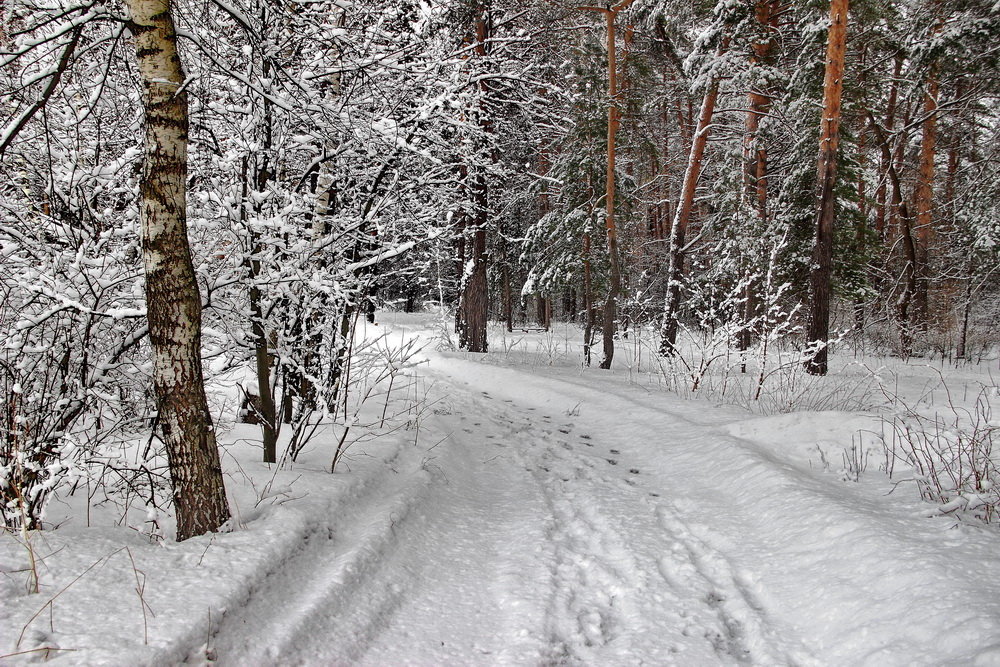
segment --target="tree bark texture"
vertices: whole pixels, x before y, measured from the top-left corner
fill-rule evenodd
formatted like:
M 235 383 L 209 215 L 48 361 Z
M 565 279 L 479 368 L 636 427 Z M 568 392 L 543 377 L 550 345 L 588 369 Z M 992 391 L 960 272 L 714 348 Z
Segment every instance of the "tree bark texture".
M 249 299 L 252 320 L 251 325 L 254 343 L 260 418 L 263 440 L 263 463 L 276 463 L 277 439 L 280 425 L 271 384 L 271 359 L 262 303 L 262 294 L 257 282 L 261 272 L 259 256 L 262 250 L 258 232 L 250 229 L 250 241 L 251 255 L 246 259 L 248 277 L 250 282 Z M 253 178 L 254 189 L 259 193 L 266 192 L 272 176 L 269 157 L 273 142 L 272 123 L 272 103 L 264 96 L 262 102 L 263 112 L 260 136 L 262 149 L 256 157 Z M 249 186 L 250 177 L 248 164 L 244 162 L 244 189 Z M 270 77 L 270 66 L 265 60 L 262 65 L 262 77 Z M 257 215 L 261 215 L 262 203 L 255 199 L 254 210 Z M 266 23 L 267 15 L 262 11 L 261 21 Z M 244 190 L 244 200 L 250 200 L 248 193 Z
M 484 176 L 477 176 L 474 180 L 475 197 L 477 204 L 474 228 L 471 233 L 471 252 L 467 260 L 471 265 L 471 269 L 466 271 L 461 297 L 462 325 L 459 335 L 459 346 L 471 352 L 484 353 L 488 351 L 487 330 L 488 299 L 487 266 L 486 213 L 486 188 Z
M 885 241 L 890 235 L 889 227 L 892 223 L 892 213 L 889 209 L 886 179 L 882 178 L 879 182 L 875 195 L 876 205 L 876 219 L 875 228 L 879 239 Z M 898 91 L 903 59 L 902 54 L 896 54 L 887 103 L 885 127 L 890 134 L 894 130 L 898 99 Z M 880 163 L 880 173 L 885 174 L 893 163 L 891 151 L 884 151 Z
M 594 315 L 592 280 L 591 243 L 591 238 L 589 233 L 584 233 L 583 238 L 583 247 L 582 254 L 584 273 L 583 297 L 585 313 L 584 328 L 584 364 L 589 367 L 592 362 L 592 348 L 594 337 L 595 320 Z
M 176 35 L 168 0 L 127 0 L 136 44 L 137 61 L 144 88 L 145 124 L 145 160 L 140 186 L 140 211 L 149 327 L 154 360 L 154 387 L 157 400 L 159 425 L 166 448 L 173 487 L 178 542 L 220 528 L 230 517 L 214 430 L 204 390 L 201 357 L 201 302 L 188 243 L 186 225 L 186 191 L 188 124 L 187 96 L 183 88 L 185 76 L 176 48 Z
M 811 272 L 811 302 L 807 340 L 820 346 L 805 363 L 806 371 L 814 375 L 825 375 L 828 370 L 828 347 L 832 291 L 834 226 L 836 207 L 837 158 L 839 145 L 839 136 L 849 0 L 832 0 L 831 4 L 825 72 L 823 110 L 818 164 L 819 202 Z

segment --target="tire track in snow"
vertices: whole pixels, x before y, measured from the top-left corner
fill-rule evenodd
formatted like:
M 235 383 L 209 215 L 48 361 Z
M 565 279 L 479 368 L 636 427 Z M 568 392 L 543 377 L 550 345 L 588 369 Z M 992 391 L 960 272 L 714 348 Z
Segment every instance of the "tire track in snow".
M 534 478 L 526 474 L 514 452 L 512 438 L 516 430 L 504 406 L 485 392 L 471 392 L 452 378 L 436 378 L 436 392 L 447 396 L 434 416 L 421 427 L 431 442 L 441 441 L 441 447 L 428 453 L 434 457 L 428 467 L 439 468 L 441 477 L 421 509 L 430 517 L 418 539 L 413 539 L 404 547 L 408 558 L 430 563 L 417 586 L 407 592 L 394 626 L 385 628 L 357 665 L 502 664 L 537 664 L 544 652 L 544 604 L 549 586 L 548 564 L 554 551 L 544 535 L 547 513 L 541 489 Z
M 597 658 L 599 654 L 588 649 L 604 647 L 622 635 L 629 618 L 638 616 L 630 599 L 643 584 L 636 561 L 626 548 L 624 540 L 588 502 L 576 503 L 576 489 L 581 479 L 589 480 L 587 467 L 570 464 L 557 447 L 542 445 L 544 449 L 538 460 L 549 465 L 532 468 L 532 472 L 546 490 L 546 501 L 553 516 L 549 537 L 556 547 L 553 574 L 553 589 L 548 612 L 551 660 L 558 662 L 571 658 L 587 661 Z
M 541 505 L 534 508 L 520 520 L 543 523 L 550 550 L 547 563 L 549 590 L 544 614 L 543 645 L 537 658 L 541 664 L 631 664 L 636 620 L 643 615 L 632 599 L 645 587 L 647 576 L 632 554 L 625 540 L 602 513 L 595 509 L 588 495 L 592 484 L 606 484 L 588 471 L 596 464 L 591 460 L 574 456 L 569 443 L 561 440 L 553 445 L 553 432 L 566 435 L 572 431 L 572 424 L 552 424 L 552 417 L 509 401 L 494 401 L 488 391 L 470 400 L 479 427 L 485 422 L 500 434 L 498 445 L 519 470 L 528 471 L 539 491 Z M 494 434 L 486 433 L 487 441 L 495 441 Z M 522 562 L 519 567 L 532 566 L 531 562 Z M 473 429 L 463 428 L 464 433 L 471 435 Z

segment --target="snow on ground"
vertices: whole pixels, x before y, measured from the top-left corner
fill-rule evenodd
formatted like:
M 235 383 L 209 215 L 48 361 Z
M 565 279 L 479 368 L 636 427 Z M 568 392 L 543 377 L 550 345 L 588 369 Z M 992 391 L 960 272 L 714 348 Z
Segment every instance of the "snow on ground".
M 389 315 L 379 330 L 399 339 L 427 339 L 413 391 L 424 404 L 422 415 L 380 438 L 352 446 L 345 467 L 330 475 L 331 438 L 311 443 L 297 463 L 278 471 L 260 463 L 253 427 L 238 426 L 224 438 L 229 491 L 237 516 L 234 531 L 177 543 L 153 543 L 140 532 L 98 518 L 70 517 L 59 529 L 30 536 L 30 551 L 19 536 L 0 536 L 0 664 L 47 659 L 69 664 L 402 665 L 825 665 L 1000 664 L 1000 581 L 994 575 L 1000 537 L 995 530 L 939 516 L 907 486 L 896 488 L 878 469 L 874 414 L 828 410 L 764 416 L 704 400 L 682 400 L 641 378 L 638 346 L 627 370 L 580 369 L 573 341 L 539 333 L 496 340 L 490 356 L 438 351 L 433 343 L 435 324 L 426 316 Z M 853 443 L 873 453 L 860 477 L 843 456 Z M 935 375 L 909 374 L 897 364 L 893 376 L 923 392 Z M 31 553 L 38 559 L 39 593 L 29 593 Z

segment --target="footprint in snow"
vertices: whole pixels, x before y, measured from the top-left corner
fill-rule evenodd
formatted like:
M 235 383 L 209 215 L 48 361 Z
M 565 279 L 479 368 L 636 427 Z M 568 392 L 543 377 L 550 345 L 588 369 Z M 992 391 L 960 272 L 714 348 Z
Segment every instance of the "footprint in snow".
M 557 430 L 561 433 L 565 434 L 569 434 L 570 433 L 570 429 L 564 428 L 560 428 Z
M 618 461 L 614 459 L 607 459 L 607 461 L 609 464 L 614 466 L 618 464 Z
M 618 449 L 610 449 L 610 453 L 613 454 L 617 455 L 621 453 L 620 452 Z
M 640 472 L 640 470 L 636 468 L 630 468 L 629 471 L 632 474 L 639 474 Z

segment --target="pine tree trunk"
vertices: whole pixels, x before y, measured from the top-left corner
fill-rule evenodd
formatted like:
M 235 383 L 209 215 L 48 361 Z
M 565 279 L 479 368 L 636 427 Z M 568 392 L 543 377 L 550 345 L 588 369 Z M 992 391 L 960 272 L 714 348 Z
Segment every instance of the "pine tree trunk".
M 615 179 L 616 157 L 616 136 L 620 121 L 620 111 L 618 107 L 618 81 L 616 43 L 616 26 L 617 10 L 605 11 L 607 30 L 607 51 L 609 84 L 608 89 L 610 101 L 608 112 L 605 211 L 606 235 L 609 260 L 609 285 L 604 307 L 602 332 L 603 340 L 603 357 L 599 367 L 603 369 L 610 369 L 614 355 L 614 337 L 616 333 L 617 302 L 621 289 L 621 272 L 615 211 L 616 183 Z
M 583 237 L 583 248 L 582 253 L 584 273 L 583 298 L 585 315 L 584 326 L 584 364 L 589 367 L 592 362 L 591 348 L 593 343 L 595 322 L 594 317 L 592 282 L 591 249 L 591 239 L 589 233 L 585 233 Z
M 475 225 L 471 235 L 471 256 L 466 260 L 472 262 L 472 267 L 465 282 L 461 299 L 462 320 L 463 326 L 460 332 L 459 346 L 471 352 L 482 353 L 488 352 L 487 329 L 488 299 L 486 225 L 487 212 L 486 205 L 486 188 L 484 176 L 477 176 L 474 184 L 476 207 L 476 216 Z
M 811 275 L 811 304 L 807 341 L 820 345 L 811 358 L 804 363 L 807 372 L 814 375 L 825 375 L 828 370 L 828 350 L 830 315 L 832 295 L 834 225 L 836 206 L 837 157 L 839 144 L 839 134 L 849 0 L 832 0 L 831 4 L 824 86 L 824 96 L 818 168 L 818 177 L 820 193 Z
M 918 328 L 925 333 L 929 322 L 929 255 L 934 233 L 933 222 L 933 188 L 935 177 L 935 160 L 937 140 L 937 117 L 938 78 L 935 72 L 931 72 L 924 96 L 924 111 L 925 117 L 922 124 L 919 173 L 914 198 L 916 221 L 916 237 L 917 241 L 916 258 L 916 293 L 914 297 L 915 318 Z
M 471 256 L 466 260 L 472 262 L 471 272 L 462 267 L 466 275 L 459 305 L 461 324 L 459 332 L 459 346 L 471 352 L 484 353 L 488 351 L 487 328 L 489 306 L 487 264 L 487 226 L 489 219 L 487 174 L 483 166 L 475 166 L 472 170 L 470 191 L 474 205 Z M 475 26 L 475 46 L 474 51 L 479 58 L 484 59 L 488 56 L 487 46 L 491 31 L 488 6 L 484 3 L 479 6 Z M 493 127 L 486 108 L 480 103 L 477 114 L 480 131 L 487 136 L 492 133 Z M 488 80 L 482 79 L 478 85 L 480 95 L 485 98 L 489 93 Z
M 703 99 L 696 132 L 693 137 L 679 202 L 671 225 L 668 249 L 668 271 L 669 281 L 661 330 L 661 339 L 659 349 L 661 355 L 672 356 L 675 352 L 680 304 L 680 286 L 684 268 L 684 251 L 685 239 L 694 207 L 695 195 L 710 131 L 719 90 L 719 83 L 717 79 L 712 79 Z M 728 45 L 727 39 L 720 49 L 720 54 Z
M 889 235 L 889 226 L 891 222 L 891 215 L 889 211 L 887 187 L 885 179 L 880 179 L 875 195 L 876 205 L 876 217 L 875 230 L 880 240 L 885 241 Z M 900 79 L 903 60 L 902 54 L 898 54 L 895 60 L 886 109 L 886 119 L 885 126 L 887 131 L 891 133 L 894 129 L 898 95 L 898 83 Z M 892 164 L 892 157 L 891 152 L 884 152 L 880 162 L 880 173 L 886 174 Z
M 158 409 L 158 420 L 166 448 L 172 483 L 179 541 L 220 528 L 230 517 L 214 430 L 204 390 L 201 357 L 201 302 L 187 238 L 186 221 L 186 198 L 188 115 L 185 76 L 176 48 L 176 33 L 167 0 L 125 0 L 131 17 L 139 70 L 144 85 L 145 126 L 145 159 L 140 186 L 140 219 L 145 270 L 148 317 L 154 361 L 154 385 Z
M 963 305 L 956 349 L 956 359 L 969 359 L 967 350 L 968 330 L 968 326 L 971 312 L 973 292 L 972 288 L 974 276 L 975 256 L 975 252 L 969 252 L 968 259 L 966 264 L 964 280 L 965 284 Z

